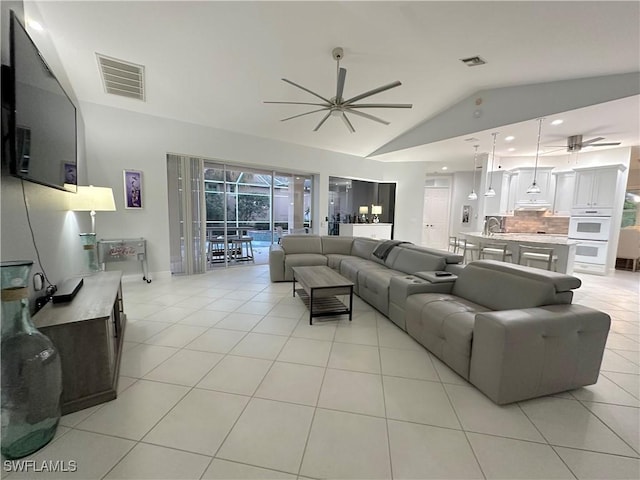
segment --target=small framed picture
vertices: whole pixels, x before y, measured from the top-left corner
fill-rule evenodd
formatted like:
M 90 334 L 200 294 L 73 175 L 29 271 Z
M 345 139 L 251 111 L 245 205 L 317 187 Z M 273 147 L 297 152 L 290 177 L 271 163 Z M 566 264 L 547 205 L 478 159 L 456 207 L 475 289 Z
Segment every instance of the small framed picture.
M 75 162 L 63 162 L 63 179 L 64 179 L 63 183 L 71 185 L 77 185 L 77 168 Z
M 135 170 L 123 170 L 124 192 L 125 208 L 130 209 L 139 209 L 143 208 L 142 195 L 143 191 L 142 188 L 142 172 Z
M 469 205 L 464 205 L 462 209 L 462 223 L 470 223 L 471 211 L 471 206 Z

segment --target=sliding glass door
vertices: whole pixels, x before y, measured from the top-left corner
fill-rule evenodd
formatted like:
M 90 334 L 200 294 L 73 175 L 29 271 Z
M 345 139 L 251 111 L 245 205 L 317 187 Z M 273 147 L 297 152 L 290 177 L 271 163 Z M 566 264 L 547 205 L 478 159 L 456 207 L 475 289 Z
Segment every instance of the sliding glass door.
M 204 239 L 200 248 L 201 252 L 196 253 L 184 248 L 184 242 L 176 242 L 176 248 L 172 248 L 172 271 L 176 273 L 186 273 L 186 269 L 173 267 L 186 264 L 185 256 L 202 256 L 205 260 L 207 268 L 237 264 L 242 262 L 268 263 L 268 247 L 273 243 L 277 243 L 282 236 L 291 233 L 310 233 L 312 225 L 312 191 L 313 177 L 309 175 L 262 170 L 204 160 L 202 172 L 202 208 Z M 174 198 L 174 204 L 185 203 L 183 182 L 180 176 L 173 175 L 169 179 L 170 198 Z M 181 237 L 184 230 L 184 222 L 175 221 L 175 216 L 170 220 L 172 236 Z M 170 206 L 170 212 L 177 209 Z

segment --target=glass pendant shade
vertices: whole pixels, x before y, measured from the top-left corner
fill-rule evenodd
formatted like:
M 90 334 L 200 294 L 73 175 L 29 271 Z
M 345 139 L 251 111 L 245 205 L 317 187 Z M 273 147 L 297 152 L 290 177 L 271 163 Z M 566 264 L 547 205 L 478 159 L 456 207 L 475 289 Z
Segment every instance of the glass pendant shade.
M 541 193 L 541 189 L 540 188 L 534 180 L 534 184 L 533 182 L 526 191 L 527 194 L 539 194 Z
M 496 194 L 495 190 L 491 187 L 489 187 L 489 189 L 485 192 L 484 196 L 487 197 L 495 197 L 496 195 Z
M 475 190 L 472 189 L 471 193 L 468 195 L 468 199 L 471 200 L 477 200 L 478 197 L 475 191 Z
M 59 355 L 49 338 L 39 332 L 32 323 L 29 310 L 28 290 L 32 261 L 0 262 L 2 323 L 1 332 L 1 454 L 8 459 L 21 458 L 34 452 L 44 446 L 54 437 L 60 417 L 60 406 L 62 390 L 61 364 Z

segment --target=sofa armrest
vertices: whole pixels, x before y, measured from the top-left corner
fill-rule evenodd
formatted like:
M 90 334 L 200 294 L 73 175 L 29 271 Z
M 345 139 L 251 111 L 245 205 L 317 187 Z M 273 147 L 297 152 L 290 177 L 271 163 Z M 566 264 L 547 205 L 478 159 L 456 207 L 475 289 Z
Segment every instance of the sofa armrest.
M 285 281 L 285 254 L 284 250 L 282 246 L 278 244 L 271 244 L 269 251 L 269 263 L 270 279 L 272 282 L 276 282 Z
M 572 389 L 596 383 L 610 325 L 610 317 L 605 313 L 577 304 L 564 304 L 517 310 L 496 311 L 477 314 L 475 318 L 469 381 L 497 404 L 504 404 Z

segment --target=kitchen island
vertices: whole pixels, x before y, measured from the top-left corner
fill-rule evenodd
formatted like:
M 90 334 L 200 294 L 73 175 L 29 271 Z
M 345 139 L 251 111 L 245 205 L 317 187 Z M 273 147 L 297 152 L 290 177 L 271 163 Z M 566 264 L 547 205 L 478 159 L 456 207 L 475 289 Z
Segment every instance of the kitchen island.
M 506 243 L 509 249 L 513 254 L 513 262 L 517 261 L 521 244 L 525 245 L 548 248 L 553 248 L 555 257 L 557 255 L 557 271 L 561 273 L 572 274 L 573 272 L 575 254 L 578 241 L 574 240 L 570 240 L 567 236 L 547 234 L 517 233 L 497 233 L 486 235 L 480 232 L 472 232 L 470 233 L 459 233 L 460 236 L 466 238 L 471 243 L 479 244 L 492 242 L 499 243 Z

